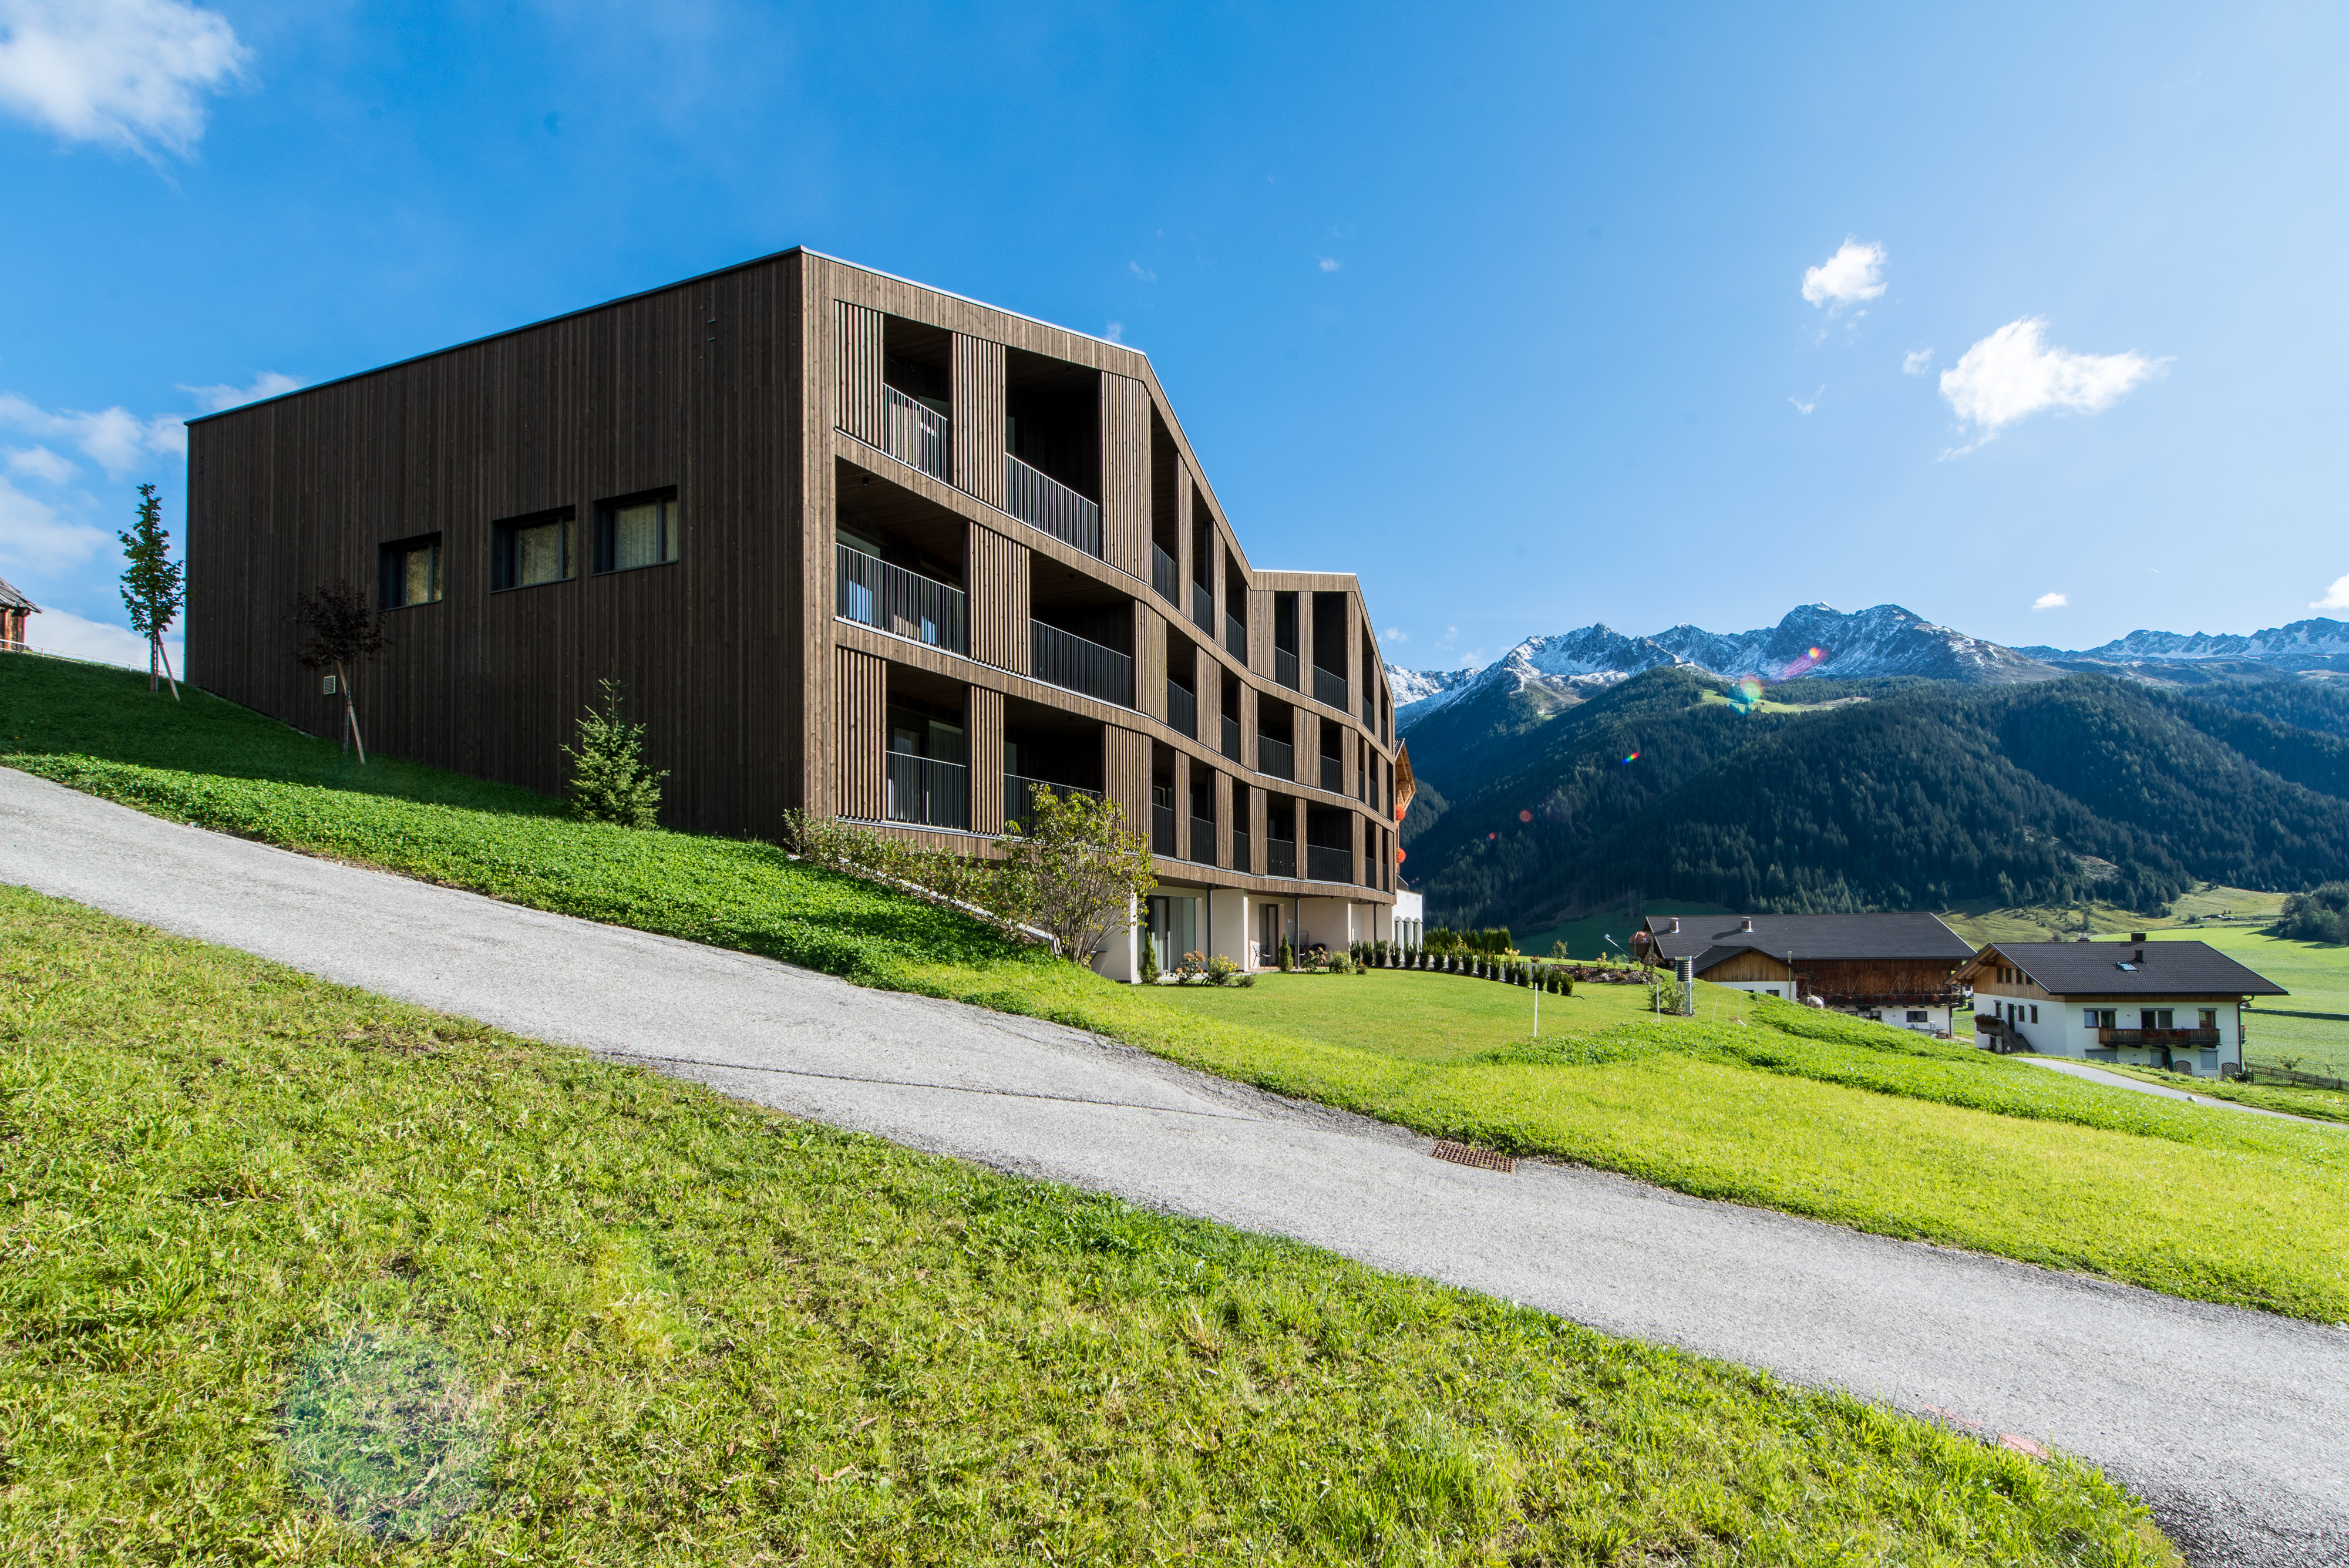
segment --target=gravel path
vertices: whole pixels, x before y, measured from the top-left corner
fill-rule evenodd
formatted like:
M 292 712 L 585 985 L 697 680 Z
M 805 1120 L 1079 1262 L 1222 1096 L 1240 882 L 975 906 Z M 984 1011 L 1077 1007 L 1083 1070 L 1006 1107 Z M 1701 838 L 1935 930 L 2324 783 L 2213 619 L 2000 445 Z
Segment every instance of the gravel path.
M 2196 1564 L 2339 1564 L 2349 1561 L 2349 1333 L 1675 1194 L 1573 1166 L 1526 1161 L 1506 1176 L 1431 1160 L 1426 1139 L 1380 1123 L 1248 1090 L 1077 1031 L 930 1000 L 871 992 L 768 961 L 551 915 L 181 826 L 0 769 L 0 878 L 523 1034 L 638 1060 L 781 1109 L 994 1166 L 1314 1243 L 1362 1261 L 1535 1305 L 1608 1331 L 1655 1340 L 2080 1453 L 2140 1492 Z

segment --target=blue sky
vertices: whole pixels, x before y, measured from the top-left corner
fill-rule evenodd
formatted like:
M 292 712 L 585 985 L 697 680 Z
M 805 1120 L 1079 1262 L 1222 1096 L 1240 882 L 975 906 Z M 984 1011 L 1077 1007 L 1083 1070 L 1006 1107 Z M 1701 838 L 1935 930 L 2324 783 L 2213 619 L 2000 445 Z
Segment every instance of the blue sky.
M 2341 435 L 2349 404 L 2349 296 L 2342 289 L 2349 15 L 2330 6 L 1128 6 L 353 5 L 0 0 L 0 572 L 47 607 L 37 638 L 98 652 L 119 615 L 114 541 L 142 478 L 163 485 L 176 532 L 184 482 L 176 421 L 247 392 L 324 379 L 800 244 L 1147 349 L 1257 565 L 1357 570 L 1398 662 L 1448 668 L 1569 627 L 1748 628 L 1814 598 L 1848 609 L 1888 601 L 1999 641 L 2085 647 L 2136 628 L 2242 631 L 2349 608 Z

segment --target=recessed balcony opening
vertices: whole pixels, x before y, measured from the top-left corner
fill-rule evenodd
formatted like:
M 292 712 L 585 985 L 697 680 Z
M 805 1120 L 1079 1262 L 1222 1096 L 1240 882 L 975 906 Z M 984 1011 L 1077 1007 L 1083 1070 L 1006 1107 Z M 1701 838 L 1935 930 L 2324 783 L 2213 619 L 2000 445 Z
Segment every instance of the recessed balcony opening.
M 1354 880 L 1354 815 L 1337 808 L 1309 807 L 1307 814 L 1307 876 L 1309 880 L 1350 883 Z
M 1288 704 L 1259 695 L 1257 701 L 1257 730 L 1256 771 L 1272 778 L 1287 781 L 1296 780 L 1295 739 L 1296 711 Z
M 1124 707 L 1134 707 L 1133 666 L 1133 600 L 1096 580 L 1038 553 L 1031 560 L 1031 673 L 1035 679 Z
M 1295 592 L 1276 592 L 1274 596 L 1274 613 L 1275 679 L 1281 685 L 1293 691 L 1299 690 L 1299 595 Z
M 1363 671 L 1365 679 L 1360 700 L 1362 723 L 1365 729 L 1374 735 L 1380 734 L 1376 693 L 1379 683 L 1375 677 L 1378 667 L 1373 643 L 1366 627 L 1361 634 L 1359 667 Z
M 1197 864 L 1211 866 L 1218 865 L 1216 814 L 1216 774 L 1204 763 L 1190 760 L 1186 764 L 1189 774 L 1189 859 Z
M 894 316 L 884 321 L 884 450 L 940 481 L 952 483 L 951 434 L 952 334 L 945 329 Z
M 1313 693 L 1316 700 L 1342 711 L 1348 707 L 1348 681 L 1346 677 L 1348 621 L 1346 594 L 1317 591 L 1311 595 Z
M 929 672 L 892 662 L 886 668 L 885 734 L 887 752 L 887 816 L 892 822 L 966 830 L 969 826 L 967 687 Z
M 957 653 L 968 653 L 968 610 L 964 586 L 968 525 L 960 517 L 905 488 L 843 461 L 835 465 L 835 615 L 840 618 Z
M 1245 611 L 1247 601 L 1245 581 L 1237 557 L 1226 552 L 1225 557 L 1223 635 L 1226 650 L 1245 666 L 1247 659 L 1247 633 Z
M 1250 791 L 1247 785 L 1234 782 L 1231 787 L 1230 836 L 1232 847 L 1231 869 L 1245 874 L 1254 874 L 1254 863 L 1250 826 L 1252 822 Z
M 1149 827 L 1153 855 L 1176 858 L 1176 769 L 1179 762 L 1171 746 L 1152 743 L 1151 822 Z
M 1171 625 L 1165 628 L 1166 707 L 1168 725 L 1181 734 L 1198 739 L 1197 708 L 1198 666 L 1196 644 Z
M 1267 793 L 1266 873 L 1268 877 L 1294 877 L 1299 874 L 1296 836 L 1297 800 L 1292 796 Z
M 1220 672 L 1219 689 L 1220 749 L 1222 754 L 1234 763 L 1245 764 L 1242 750 L 1241 705 L 1241 686 L 1237 677 L 1227 670 Z
M 1017 348 L 1007 349 L 1006 511 L 1093 556 L 1101 555 L 1100 492 L 1101 466 L 1100 372 Z
M 1154 405 L 1152 410 L 1152 559 L 1154 589 L 1163 600 L 1180 606 L 1180 590 L 1177 562 L 1180 544 L 1177 514 L 1183 473 L 1176 446 Z
M 1330 793 L 1343 793 L 1344 763 L 1343 760 L 1344 729 L 1339 722 L 1324 718 L 1316 719 L 1319 734 L 1319 784 L 1322 789 Z
M 1013 696 L 1004 701 L 1004 811 L 1007 821 L 1030 824 L 1036 793 L 1046 788 L 1058 794 L 1079 794 L 1100 799 L 1105 787 L 1103 724 Z
M 1195 489 L 1192 495 L 1193 519 L 1193 576 L 1190 610 L 1192 621 L 1212 639 L 1219 629 L 1216 610 L 1215 566 L 1220 552 L 1214 520 L 1203 496 Z

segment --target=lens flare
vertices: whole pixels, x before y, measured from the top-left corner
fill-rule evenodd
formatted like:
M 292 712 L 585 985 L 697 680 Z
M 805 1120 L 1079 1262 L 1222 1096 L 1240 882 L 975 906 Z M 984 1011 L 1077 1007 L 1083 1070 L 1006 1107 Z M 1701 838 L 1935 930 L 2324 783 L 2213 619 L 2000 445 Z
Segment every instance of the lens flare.
M 1521 823 L 1530 823 L 1533 819 L 1533 813 L 1528 809 L 1522 809 L 1517 815 Z
M 1731 690 L 1730 698 L 1732 703 L 1742 711 L 1750 712 L 1757 709 L 1763 699 L 1764 689 L 1758 680 L 1749 675 L 1739 680 Z
M 1627 753 L 1621 760 L 1623 765 L 1627 765 L 1638 759 L 1640 753 L 1639 750 L 1635 747 Z
M 1779 680 L 1791 679 L 1807 672 L 1826 660 L 1829 656 L 1827 649 L 1817 646 L 1806 648 L 1804 653 L 1786 665 L 1779 673 Z

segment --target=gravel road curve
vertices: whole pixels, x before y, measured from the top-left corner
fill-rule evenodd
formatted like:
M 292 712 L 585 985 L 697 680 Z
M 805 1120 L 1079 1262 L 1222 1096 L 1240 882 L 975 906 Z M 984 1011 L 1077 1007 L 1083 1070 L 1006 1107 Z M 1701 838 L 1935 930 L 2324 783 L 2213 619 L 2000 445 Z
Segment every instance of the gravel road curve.
M 1603 1173 L 1534 1161 L 1506 1176 L 1431 1160 L 1426 1139 L 1383 1124 L 1261 1094 L 1078 1031 L 926 999 L 875 992 L 765 960 L 560 917 L 171 824 L 0 768 L 0 878 L 522 1034 L 638 1060 L 780 1109 L 999 1168 L 1313 1243 L 1368 1262 L 1529 1303 L 1612 1333 L 1643 1337 L 2073 1451 L 2137 1490 L 2195 1564 L 2339 1565 L 2349 1562 L 2349 1333 L 1676 1194 Z

